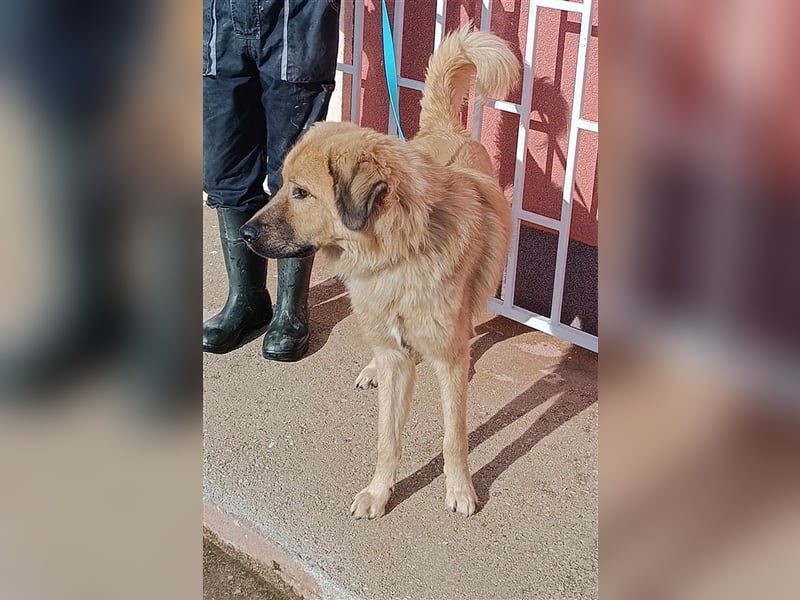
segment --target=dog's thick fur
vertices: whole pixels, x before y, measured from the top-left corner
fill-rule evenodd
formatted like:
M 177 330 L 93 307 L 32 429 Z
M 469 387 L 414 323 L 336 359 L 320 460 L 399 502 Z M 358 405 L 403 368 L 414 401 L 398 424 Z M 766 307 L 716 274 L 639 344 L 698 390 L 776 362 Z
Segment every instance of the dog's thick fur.
M 493 173 L 491 160 L 483 146 L 470 138 L 458 115 L 474 74 L 483 93 L 503 97 L 518 80 L 520 64 L 505 43 L 495 35 L 461 29 L 448 36 L 429 62 L 418 136 L 408 142 L 348 123 L 321 123 L 312 127 L 286 158 L 283 173 L 284 185 L 272 200 L 241 229 L 253 250 L 270 258 L 302 255 L 318 249 L 329 257 L 348 288 L 354 312 L 373 351 L 373 359 L 355 381 L 359 388 L 378 384 L 379 411 L 377 465 L 372 482 L 355 497 L 350 511 L 357 517 L 381 517 L 393 487 L 401 451 L 401 436 L 413 390 L 415 377 L 415 352 L 431 363 L 440 381 L 444 416 L 444 469 L 446 476 L 446 506 L 468 516 L 476 510 L 476 497 L 467 462 L 466 401 L 472 316 L 481 311 L 500 283 L 509 244 L 511 224 L 510 207 Z

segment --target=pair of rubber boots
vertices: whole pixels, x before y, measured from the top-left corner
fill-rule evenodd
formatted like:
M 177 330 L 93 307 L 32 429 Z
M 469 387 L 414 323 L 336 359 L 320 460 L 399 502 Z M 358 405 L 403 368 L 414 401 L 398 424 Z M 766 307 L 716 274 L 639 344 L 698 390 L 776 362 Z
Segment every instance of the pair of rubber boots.
M 238 230 L 255 214 L 226 208 L 217 209 L 221 242 L 229 283 L 228 297 L 225 305 L 219 313 L 203 324 L 203 351 L 221 354 L 229 352 L 254 339 L 266 331 L 261 352 L 266 359 L 281 361 L 297 361 L 307 352 L 309 335 L 308 316 L 308 294 L 313 257 L 280 259 L 277 262 L 278 275 L 277 300 L 273 314 L 271 299 L 266 287 L 267 260 L 251 252 Z

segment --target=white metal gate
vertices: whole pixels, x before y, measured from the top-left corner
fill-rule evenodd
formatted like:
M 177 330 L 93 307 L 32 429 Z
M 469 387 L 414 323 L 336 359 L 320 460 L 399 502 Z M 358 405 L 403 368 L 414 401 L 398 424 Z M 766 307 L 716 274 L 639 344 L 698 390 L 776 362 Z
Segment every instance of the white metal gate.
M 489 308 L 495 312 L 532 327 L 596 352 L 598 348 L 598 337 L 570 326 L 561 321 L 573 200 L 572 193 L 574 185 L 580 130 L 597 133 L 599 123 L 582 118 L 583 97 L 589 37 L 595 0 L 578 2 L 563 0 L 530 0 L 524 61 L 521 102 L 517 104 L 500 100 L 488 100 L 482 104 L 519 116 L 531 115 L 532 109 L 537 22 L 540 7 L 581 14 L 575 86 L 572 105 L 560 219 L 555 219 L 523 209 L 524 178 L 527 155 L 528 119 L 520 118 L 518 127 L 512 205 L 514 224 L 511 246 L 500 298 L 490 300 Z M 558 232 L 558 241 L 550 317 L 535 313 L 514 304 L 519 248 L 520 229 L 523 220 Z M 353 32 L 353 64 L 338 63 L 338 70 L 352 76 L 349 116 L 353 122 L 360 122 L 364 11 L 364 0 L 355 0 Z M 401 60 L 405 0 L 395 0 L 392 26 L 397 65 Z M 436 12 L 434 48 L 438 48 L 444 34 L 447 4 L 445 0 L 436 0 Z M 473 112 L 472 135 L 479 140 L 482 126 L 483 106 L 479 104 Z M 490 30 L 491 0 L 482 0 L 480 30 Z M 421 81 L 400 77 L 399 86 L 422 91 L 425 85 Z M 389 118 L 389 133 L 394 134 L 397 130 L 394 121 Z

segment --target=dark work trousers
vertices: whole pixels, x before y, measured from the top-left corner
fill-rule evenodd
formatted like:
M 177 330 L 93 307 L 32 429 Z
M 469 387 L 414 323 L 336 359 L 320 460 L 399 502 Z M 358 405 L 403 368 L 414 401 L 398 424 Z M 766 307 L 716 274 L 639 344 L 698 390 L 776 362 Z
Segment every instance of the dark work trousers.
M 286 154 L 312 124 L 325 118 L 334 84 L 338 44 L 339 0 L 203 0 L 203 145 L 204 189 L 211 207 L 239 208 L 244 211 L 253 211 L 263 206 L 268 198 L 264 191 L 265 178 L 269 194 L 274 194 L 281 185 L 281 170 Z

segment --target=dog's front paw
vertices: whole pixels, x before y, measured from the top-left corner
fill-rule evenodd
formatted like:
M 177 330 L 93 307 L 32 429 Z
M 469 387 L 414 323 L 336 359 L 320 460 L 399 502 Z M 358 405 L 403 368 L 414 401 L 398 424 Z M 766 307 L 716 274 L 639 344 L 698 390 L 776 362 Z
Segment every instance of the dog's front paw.
M 449 510 L 466 516 L 474 515 L 477 505 L 477 496 L 471 481 L 472 480 L 468 480 L 452 484 L 448 481 L 446 485 L 446 504 Z
M 377 379 L 377 368 L 371 363 L 363 369 L 355 381 L 355 388 L 362 389 L 368 389 L 372 387 L 377 387 L 378 384 Z
M 385 507 L 391 493 L 391 489 L 379 489 L 367 487 L 356 495 L 350 509 L 351 515 L 358 519 L 365 518 L 372 519 L 380 517 L 385 513 Z

